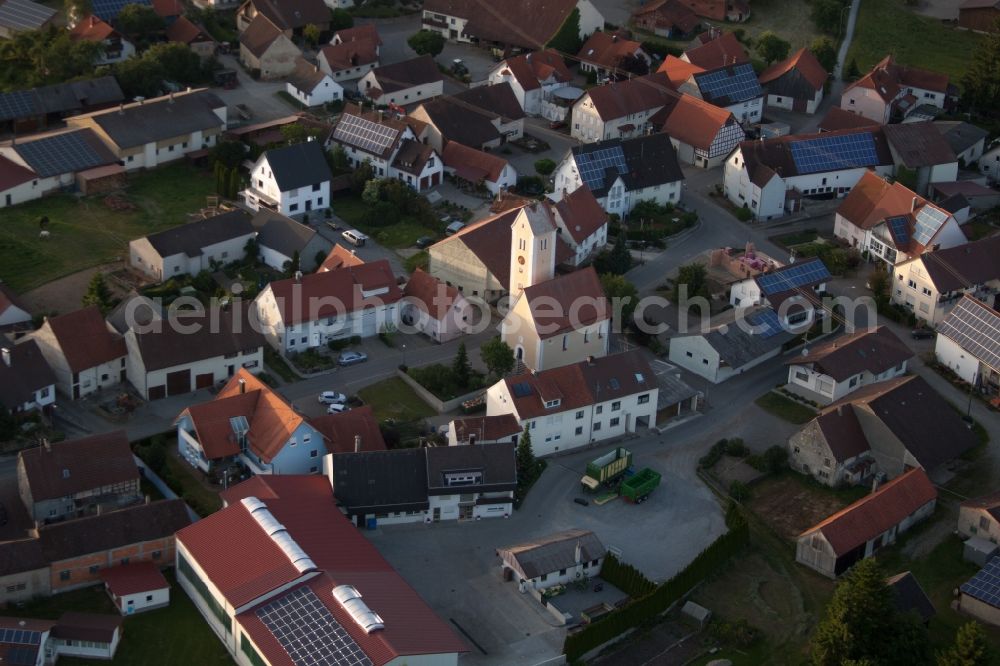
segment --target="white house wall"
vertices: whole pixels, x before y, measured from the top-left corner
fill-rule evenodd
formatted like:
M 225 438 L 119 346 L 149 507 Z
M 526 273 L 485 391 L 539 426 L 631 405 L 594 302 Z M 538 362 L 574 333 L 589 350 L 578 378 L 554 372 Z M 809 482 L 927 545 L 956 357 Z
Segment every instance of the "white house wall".
M 964 381 L 971 384 L 975 382 L 979 373 L 980 361 L 951 339 L 939 334 L 936 339 L 935 352 L 938 362 L 944 365 L 953 371 Z
M 409 87 L 384 94 L 372 101 L 377 105 L 397 104 L 401 106 L 405 106 L 421 102 L 443 94 L 443 81 L 439 80 L 424 84 Z M 367 73 L 358 80 L 357 87 L 359 93 L 365 95 L 370 88 L 379 87 L 376 79 L 375 71 Z

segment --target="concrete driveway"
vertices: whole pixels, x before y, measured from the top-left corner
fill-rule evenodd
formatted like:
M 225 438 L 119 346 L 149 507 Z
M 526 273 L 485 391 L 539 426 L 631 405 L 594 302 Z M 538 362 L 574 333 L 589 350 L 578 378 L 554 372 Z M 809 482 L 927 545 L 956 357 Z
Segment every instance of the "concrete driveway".
M 286 88 L 285 81 L 258 81 L 249 76 L 232 55 L 222 55 L 219 59 L 224 67 L 235 70 L 239 81 L 239 86 L 231 90 L 213 87 L 213 92 L 228 105 L 230 126 L 240 121 L 233 108 L 238 104 L 246 104 L 253 113 L 253 117 L 249 122 L 253 123 L 262 122 L 290 115 L 298 111 L 274 94 Z
M 441 66 L 450 69 L 454 59 L 461 59 L 469 71 L 470 81 L 474 83 L 484 81 L 487 77 L 489 72 L 496 64 L 489 51 L 469 44 L 461 44 L 450 42 L 446 42 L 444 49 L 435 59 Z

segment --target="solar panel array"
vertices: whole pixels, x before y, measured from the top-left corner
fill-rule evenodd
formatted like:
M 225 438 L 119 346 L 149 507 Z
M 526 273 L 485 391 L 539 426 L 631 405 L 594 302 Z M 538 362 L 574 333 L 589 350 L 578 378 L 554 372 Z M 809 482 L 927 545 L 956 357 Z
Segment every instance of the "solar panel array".
M 301 587 L 256 611 L 257 616 L 280 643 L 296 666 L 372 666 L 372 662 L 311 589 L 307 587 Z
M 399 135 L 399 130 L 376 122 L 352 115 L 343 115 L 334 132 L 333 137 L 334 141 L 342 142 L 369 153 L 381 155 L 396 141 Z
M 742 102 L 762 96 L 763 92 L 756 74 L 749 62 L 696 75 L 693 75 L 703 98 L 707 101 L 722 101 L 728 104 Z
M 30 0 L 6 0 L 0 7 L 0 24 L 18 30 L 32 30 L 41 28 L 56 12 L 55 10 Z
M 917 213 L 915 217 L 916 221 L 914 233 L 914 240 L 924 246 L 928 245 L 931 240 L 947 219 L 948 215 L 941 210 L 929 205 L 924 205 Z
M 151 6 L 151 0 L 93 0 L 92 5 L 93 14 L 108 22 L 114 21 L 123 8 L 128 4 L 135 4 Z
M 41 641 L 41 632 L 28 630 L 14 629 L 0 629 L 0 643 L 28 645 L 39 645 Z
M 619 174 L 627 173 L 628 169 L 624 153 L 620 145 L 591 151 L 581 152 L 576 156 L 577 168 L 584 183 L 592 190 L 602 190 L 605 186 L 605 177 L 607 168 L 615 168 Z
M 526 382 L 521 382 L 513 386 L 513 390 L 515 397 L 525 397 L 531 395 L 532 393 L 531 385 Z
M 777 315 L 773 310 L 767 309 L 755 313 L 746 319 L 754 328 L 754 333 L 765 339 L 770 338 L 784 331 L 784 329 Z
M 820 259 L 811 259 L 771 273 L 760 275 L 756 278 L 757 284 L 765 295 L 770 295 L 829 280 L 831 276 L 828 270 Z
M 963 298 L 953 308 L 938 328 L 938 333 L 944 335 L 955 342 L 969 353 L 994 370 L 1000 372 L 1000 316 L 996 312 L 981 304 L 968 298 Z
M 4 121 L 32 116 L 41 112 L 38 107 L 33 91 L 27 90 L 22 90 L 5 93 L 0 93 L 0 120 Z
M 909 229 L 909 220 L 907 216 L 895 216 L 885 219 L 893 239 L 898 248 L 904 248 L 908 246 L 910 238 Z
M 39 648 L 35 647 L 9 647 L 6 651 L 6 656 L 3 662 L 6 666 L 33 666 L 37 663 Z
M 789 145 L 796 168 L 800 175 L 841 169 L 874 166 L 879 163 L 874 138 L 871 132 L 860 132 L 852 134 L 833 136 L 822 136 L 810 139 L 791 141 Z
M 960 587 L 961 592 L 995 607 L 1000 607 L 1000 558 L 992 558 L 974 577 Z
M 84 138 L 84 131 L 77 131 L 52 136 L 28 142 L 16 144 L 15 149 L 25 162 L 41 177 L 46 177 L 83 170 L 109 163 Z

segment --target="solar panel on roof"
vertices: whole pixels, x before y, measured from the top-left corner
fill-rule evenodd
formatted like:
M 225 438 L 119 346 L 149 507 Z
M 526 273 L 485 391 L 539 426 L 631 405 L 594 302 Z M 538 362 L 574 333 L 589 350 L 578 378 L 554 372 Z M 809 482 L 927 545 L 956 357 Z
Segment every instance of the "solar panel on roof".
M 793 141 L 789 145 L 796 168 L 801 175 L 841 169 L 873 166 L 878 164 L 878 157 L 872 132 L 860 132 L 847 135 L 829 136 Z
M 827 280 L 831 277 L 828 270 L 820 259 L 812 259 L 780 270 L 773 273 L 760 275 L 756 279 L 758 285 L 766 296 L 782 292 Z
M 984 364 L 1000 373 L 1000 315 L 986 307 L 972 300 L 963 298 L 950 312 L 938 328 L 938 333 L 945 336 L 953 341 Z
M 114 21 L 123 8 L 128 4 L 135 4 L 151 6 L 151 0 L 93 0 L 92 5 L 93 14 L 106 21 Z
M 36 631 L 13 629 L 0 629 L 0 643 L 32 645 L 39 645 L 41 640 L 41 633 Z
M 29 90 L 23 90 L 4 93 L 0 93 L 0 120 L 10 120 L 28 117 L 39 113 L 33 92 Z
M 703 98 L 707 101 L 720 101 L 729 104 L 742 102 L 762 96 L 763 92 L 756 74 L 750 63 L 742 64 L 700 74 L 695 74 L 694 77 Z
M 755 313 L 748 318 L 748 322 L 754 327 L 754 334 L 759 335 L 763 338 L 767 339 L 784 331 L 776 313 L 772 310 L 768 309 Z
M 333 140 L 353 146 L 361 150 L 374 154 L 381 154 L 396 141 L 400 133 L 397 129 L 353 115 L 344 115 L 334 131 Z
M 960 587 L 961 592 L 995 607 L 1000 607 L 1000 558 L 993 558 L 971 579 Z
M 37 663 L 38 653 L 38 648 L 20 647 L 12 647 L 7 650 L 6 657 L 4 663 L 13 666 L 33 666 Z
M 256 611 L 256 615 L 278 641 L 296 666 L 372 666 L 371 660 L 309 587 L 301 587 Z
M 919 244 L 924 246 L 928 245 L 931 240 L 947 219 L 948 215 L 942 211 L 930 205 L 925 205 L 917 212 L 915 217 L 916 221 L 914 233 L 914 238 Z
M 910 237 L 909 234 L 909 219 L 905 216 L 895 216 L 886 219 L 886 222 L 889 227 L 892 236 L 897 247 L 904 247 L 908 246 Z
M 0 25 L 17 30 L 29 30 L 40 29 L 57 12 L 53 9 L 29 0 L 8 0 L 0 5 Z
M 611 147 L 590 151 L 578 153 L 576 157 L 577 168 L 584 183 L 592 190 L 602 190 L 605 186 L 605 177 L 607 168 L 615 168 L 619 174 L 627 173 L 628 169 L 623 150 L 619 144 Z
M 15 150 L 39 176 L 46 177 L 79 171 L 109 163 L 91 145 L 86 142 L 82 130 L 47 137 L 15 145 Z
M 531 395 L 532 391 L 530 383 L 522 382 L 513 386 L 513 389 L 515 397 L 525 397 Z

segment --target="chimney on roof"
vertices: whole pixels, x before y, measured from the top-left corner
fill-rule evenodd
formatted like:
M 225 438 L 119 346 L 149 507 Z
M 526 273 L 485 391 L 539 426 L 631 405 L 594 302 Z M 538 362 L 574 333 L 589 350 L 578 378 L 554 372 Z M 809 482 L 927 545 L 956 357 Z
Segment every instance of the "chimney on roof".
M 301 271 L 295 271 L 294 275 L 294 279 L 296 282 L 300 282 L 303 275 Z
M 594 356 L 590 355 L 586 359 L 588 366 L 593 366 L 594 364 Z
M 879 486 L 879 475 L 875 474 L 872 479 L 872 488 L 871 492 L 874 493 L 876 492 Z
M 120 103 L 119 106 L 119 114 L 123 115 L 124 113 L 124 103 Z
M 843 416 L 842 405 L 838 405 L 837 408 L 837 415 L 839 416 Z
M 0 356 L 2 356 L 2 361 L 7 367 L 11 367 L 11 353 L 9 347 L 0 348 Z
M 245 379 L 239 377 L 238 381 L 239 389 L 239 393 L 241 394 L 245 394 L 246 390 L 246 384 Z
M 918 197 L 914 196 L 911 200 L 911 212 L 915 211 L 916 208 L 918 203 Z
M 616 34 L 612 34 L 612 41 L 613 43 L 617 43 L 618 39 L 618 35 Z
M 361 452 L 361 437 L 358 433 L 354 437 L 354 449 L 355 453 Z
M 580 564 L 582 561 L 582 549 L 578 541 L 575 546 L 575 550 L 574 555 L 576 564 Z
M 40 536 L 39 531 L 40 523 L 36 520 L 34 523 L 33 527 L 29 528 L 28 532 L 30 537 L 37 539 Z

